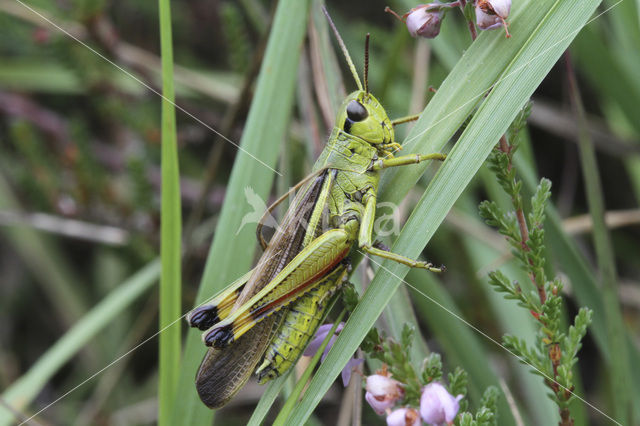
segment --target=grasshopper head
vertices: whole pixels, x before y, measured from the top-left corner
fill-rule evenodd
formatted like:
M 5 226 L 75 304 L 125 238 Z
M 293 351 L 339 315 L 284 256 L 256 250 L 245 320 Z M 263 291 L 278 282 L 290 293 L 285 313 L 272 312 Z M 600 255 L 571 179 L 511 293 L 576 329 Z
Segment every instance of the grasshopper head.
M 349 95 L 340 107 L 336 123 L 336 125 L 345 131 L 345 132 L 362 139 L 372 145 L 387 144 L 394 142 L 394 132 L 391 122 L 384 109 L 373 95 L 362 90 L 358 90 Z

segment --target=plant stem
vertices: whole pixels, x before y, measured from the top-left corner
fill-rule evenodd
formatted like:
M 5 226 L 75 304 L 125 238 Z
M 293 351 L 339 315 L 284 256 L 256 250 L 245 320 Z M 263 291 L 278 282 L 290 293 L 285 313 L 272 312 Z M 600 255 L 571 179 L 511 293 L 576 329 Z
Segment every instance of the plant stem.
M 521 237 L 520 242 L 523 251 L 528 252 L 530 251 L 527 241 L 529 240 L 529 230 L 523 210 L 521 206 L 523 202 L 512 199 L 514 207 L 519 206 L 515 211 Z M 499 141 L 499 149 L 507 155 L 509 160 L 508 164 L 507 171 L 511 171 L 513 167 L 512 158 L 512 147 L 508 142 L 506 136 L 502 135 Z M 536 277 L 535 273 L 530 273 L 529 276 L 537 291 L 541 304 L 544 304 L 547 298 L 543 281 L 542 284 L 538 283 L 540 277 Z
M 175 109 L 174 107 L 173 64 L 171 22 L 170 0 L 159 0 L 159 11 L 162 69 L 162 142 L 161 165 L 162 178 L 161 195 L 161 273 L 159 307 L 160 313 L 159 359 L 158 420 L 159 425 L 169 425 L 173 398 L 179 377 L 180 369 L 181 329 L 179 323 L 176 327 L 170 325 L 181 316 L 181 207 Z
M 477 37 L 477 31 L 474 23 L 471 19 L 467 19 L 465 14 L 466 0 L 462 0 L 455 2 L 460 8 L 466 21 L 471 35 L 472 41 L 475 41 Z

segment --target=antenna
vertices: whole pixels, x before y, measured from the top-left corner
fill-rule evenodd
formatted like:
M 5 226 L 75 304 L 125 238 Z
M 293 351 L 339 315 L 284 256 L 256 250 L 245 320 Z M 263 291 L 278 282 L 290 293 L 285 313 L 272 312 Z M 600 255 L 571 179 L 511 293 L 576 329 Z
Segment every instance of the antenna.
M 330 16 L 325 6 L 322 6 L 322 9 L 329 22 L 330 25 L 337 39 L 338 43 L 342 50 L 359 90 L 363 90 L 363 87 L 354 64 L 341 37 Z
M 421 114 L 414 114 L 416 115 L 412 115 L 392 120 L 391 123 L 394 126 L 405 123 L 418 120 L 419 119 Z
M 366 35 L 365 44 L 365 48 L 364 69 L 364 87 L 365 93 L 369 94 L 368 93 L 368 79 L 369 57 L 369 47 L 370 35 L 368 32 Z

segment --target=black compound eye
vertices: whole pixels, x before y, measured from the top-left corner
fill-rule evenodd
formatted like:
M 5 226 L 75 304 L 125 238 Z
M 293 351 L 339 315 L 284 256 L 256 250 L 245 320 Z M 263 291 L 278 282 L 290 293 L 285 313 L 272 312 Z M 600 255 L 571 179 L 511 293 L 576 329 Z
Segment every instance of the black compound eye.
M 356 100 L 351 100 L 348 104 L 346 109 L 348 118 L 354 122 L 358 122 L 363 120 L 368 117 L 368 113 L 365 107 Z

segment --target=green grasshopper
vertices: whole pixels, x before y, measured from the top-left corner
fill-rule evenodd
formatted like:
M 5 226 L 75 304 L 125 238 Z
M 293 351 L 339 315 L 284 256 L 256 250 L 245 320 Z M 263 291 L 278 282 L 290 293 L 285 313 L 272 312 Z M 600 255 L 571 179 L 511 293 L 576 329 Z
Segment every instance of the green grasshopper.
M 444 160 L 444 154 L 393 156 L 401 146 L 395 142 L 393 126 L 407 120 L 390 121 L 384 109 L 368 89 L 367 77 L 368 61 L 368 34 L 365 52 L 364 88 L 342 40 L 325 9 L 327 16 L 358 87 L 342 104 L 327 144 L 313 167 L 313 173 L 269 207 L 257 229 L 258 239 L 264 251 L 255 268 L 241 277 L 215 298 L 190 312 L 187 319 L 191 326 L 204 330 L 203 341 L 210 347 L 201 364 L 196 377 L 196 387 L 202 401 L 211 408 L 222 407 L 239 391 L 255 370 L 261 384 L 280 376 L 294 364 L 318 327 L 326 311 L 330 297 L 347 281 L 350 270 L 349 252 L 358 248 L 366 254 L 393 260 L 406 265 L 439 272 L 431 263 L 415 260 L 390 252 L 372 241 L 372 237 L 380 172 L 386 168 L 414 164 L 431 159 Z M 262 231 L 264 217 L 295 190 L 299 190 L 270 242 L 265 241 Z

